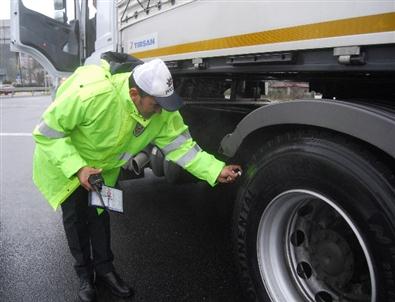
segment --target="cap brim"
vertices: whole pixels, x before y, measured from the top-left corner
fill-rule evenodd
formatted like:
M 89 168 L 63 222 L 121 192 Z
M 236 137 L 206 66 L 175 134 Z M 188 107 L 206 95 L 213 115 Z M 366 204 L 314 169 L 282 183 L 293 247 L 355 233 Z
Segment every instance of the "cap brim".
M 182 98 L 175 93 L 174 92 L 171 96 L 165 97 L 155 97 L 156 102 L 164 109 L 171 112 L 179 110 L 182 106 L 183 105 L 183 101 Z

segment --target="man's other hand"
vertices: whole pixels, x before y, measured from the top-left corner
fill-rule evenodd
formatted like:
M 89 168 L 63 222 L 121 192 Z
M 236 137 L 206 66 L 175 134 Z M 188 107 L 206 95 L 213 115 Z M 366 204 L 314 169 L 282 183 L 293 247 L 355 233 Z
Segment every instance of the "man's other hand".
M 81 185 L 87 190 L 91 192 L 92 188 L 88 180 L 90 175 L 92 175 L 101 173 L 102 169 L 98 169 L 86 166 L 82 168 L 77 172 L 77 176 Z
M 237 165 L 228 165 L 223 168 L 217 179 L 218 182 L 223 183 L 232 183 L 240 176 L 241 176 L 242 171 L 241 166 Z

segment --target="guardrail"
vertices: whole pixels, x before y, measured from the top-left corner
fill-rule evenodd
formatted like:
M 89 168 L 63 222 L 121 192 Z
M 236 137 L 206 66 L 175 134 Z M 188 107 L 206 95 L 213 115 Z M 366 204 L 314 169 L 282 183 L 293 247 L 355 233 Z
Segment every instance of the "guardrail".
M 41 92 L 49 94 L 51 93 L 51 91 L 50 87 L 14 87 L 11 92 L 12 97 L 13 96 L 17 93 L 22 92 L 29 92 L 33 95 L 37 92 Z

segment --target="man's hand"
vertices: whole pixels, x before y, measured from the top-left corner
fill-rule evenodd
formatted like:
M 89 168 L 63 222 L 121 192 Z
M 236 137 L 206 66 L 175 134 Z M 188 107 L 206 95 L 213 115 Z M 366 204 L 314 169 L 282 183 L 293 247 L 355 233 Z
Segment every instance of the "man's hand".
M 228 165 L 223 168 L 217 179 L 218 182 L 223 183 L 233 183 L 241 174 L 242 173 L 241 166 L 237 165 Z
M 101 173 L 102 169 L 97 169 L 90 167 L 86 166 L 82 168 L 77 172 L 77 176 L 78 178 L 80 183 L 86 190 L 91 191 L 92 189 L 91 185 L 89 183 L 88 179 L 90 175 L 97 174 Z

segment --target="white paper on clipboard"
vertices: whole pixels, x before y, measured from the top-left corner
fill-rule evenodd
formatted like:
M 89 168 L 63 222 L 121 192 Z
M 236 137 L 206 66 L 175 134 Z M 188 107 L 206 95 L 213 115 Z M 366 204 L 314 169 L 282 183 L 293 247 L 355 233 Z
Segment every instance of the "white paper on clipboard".
M 109 187 L 103 185 L 101 190 L 100 192 L 101 196 L 102 196 L 103 203 L 102 203 L 98 194 L 100 193 L 96 192 L 92 191 L 91 192 L 90 204 L 93 206 L 102 207 L 104 202 L 104 207 L 117 212 L 123 213 L 123 192 L 120 190 Z

